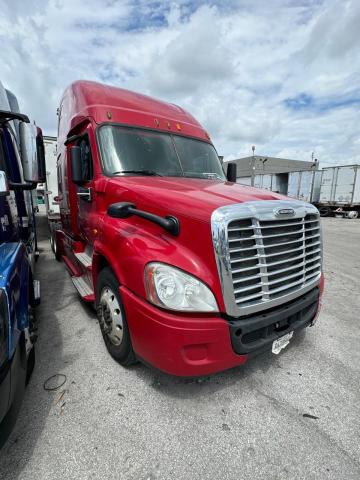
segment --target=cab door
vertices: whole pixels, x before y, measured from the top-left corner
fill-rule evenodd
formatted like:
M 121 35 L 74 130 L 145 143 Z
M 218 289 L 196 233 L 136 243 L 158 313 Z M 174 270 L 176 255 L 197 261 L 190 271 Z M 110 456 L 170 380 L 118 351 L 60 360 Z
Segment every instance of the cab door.
M 81 238 L 88 244 L 93 245 L 94 240 L 96 235 L 96 231 L 98 222 L 98 216 L 96 210 L 96 205 L 94 191 L 94 169 L 93 158 L 90 139 L 90 132 L 87 131 L 77 139 L 76 145 L 80 148 L 80 158 L 84 181 L 81 185 L 76 186 L 77 205 L 78 215 L 77 221 Z

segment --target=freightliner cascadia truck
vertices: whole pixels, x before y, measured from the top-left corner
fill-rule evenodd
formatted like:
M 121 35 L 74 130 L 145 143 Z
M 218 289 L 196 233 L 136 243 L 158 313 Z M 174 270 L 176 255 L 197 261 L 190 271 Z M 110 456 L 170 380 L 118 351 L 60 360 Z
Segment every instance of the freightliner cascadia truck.
M 15 422 L 23 398 L 25 387 L 34 366 L 34 346 L 36 338 L 36 328 L 33 311 L 39 300 L 40 295 L 39 282 L 34 279 L 34 268 L 36 253 L 36 237 L 34 213 L 31 191 L 36 188 L 37 182 L 42 180 L 45 166 L 41 131 L 35 125 L 31 124 L 27 116 L 20 113 L 15 95 L 4 89 L 0 81 L 0 449 L 5 442 Z
M 59 111 L 58 148 L 58 185 L 62 228 L 56 231 L 56 257 L 63 260 L 82 299 L 96 307 L 103 337 L 109 353 L 124 366 L 140 360 L 170 374 L 187 377 L 208 374 L 242 364 L 251 357 L 267 350 L 277 353 L 286 346 L 297 331 L 314 323 L 318 313 L 323 288 L 321 231 L 318 211 L 314 206 L 270 192 L 235 184 L 234 164 L 230 165 L 225 178 L 220 160 L 207 132 L 191 115 L 178 106 L 125 90 L 87 81 L 78 81 L 69 86 L 62 97 Z

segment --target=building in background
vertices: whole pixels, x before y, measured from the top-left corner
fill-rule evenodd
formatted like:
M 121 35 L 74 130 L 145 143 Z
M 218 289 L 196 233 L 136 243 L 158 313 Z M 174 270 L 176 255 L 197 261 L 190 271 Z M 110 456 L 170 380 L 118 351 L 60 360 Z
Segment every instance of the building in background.
M 233 160 L 230 161 L 237 164 L 237 177 L 251 177 L 253 172 L 254 175 L 267 174 L 273 173 L 278 174 L 295 171 L 312 170 L 318 170 L 319 165 L 316 159 L 313 161 L 305 161 L 265 156 L 254 155 Z M 223 163 L 226 167 L 226 162 Z
M 237 165 L 237 182 L 243 184 L 249 185 L 274 191 L 286 195 L 288 192 L 289 172 L 314 171 L 318 170 L 319 166 L 317 160 L 309 161 L 294 160 L 267 156 L 254 155 L 230 161 Z M 224 170 L 226 171 L 226 166 L 227 162 L 224 162 Z

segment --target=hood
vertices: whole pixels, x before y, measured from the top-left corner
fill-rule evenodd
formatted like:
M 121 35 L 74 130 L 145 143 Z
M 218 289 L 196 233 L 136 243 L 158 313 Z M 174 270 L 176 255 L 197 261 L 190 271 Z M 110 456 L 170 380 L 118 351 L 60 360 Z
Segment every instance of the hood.
M 259 200 L 282 200 L 288 198 L 282 195 L 268 191 L 235 183 L 217 181 L 205 179 L 165 177 L 154 177 L 130 176 L 128 177 L 113 177 L 109 182 L 113 191 L 118 189 L 119 201 L 129 201 L 135 203 L 137 208 L 149 211 L 162 211 L 164 215 L 181 215 L 209 222 L 213 211 L 219 207 L 233 204 Z

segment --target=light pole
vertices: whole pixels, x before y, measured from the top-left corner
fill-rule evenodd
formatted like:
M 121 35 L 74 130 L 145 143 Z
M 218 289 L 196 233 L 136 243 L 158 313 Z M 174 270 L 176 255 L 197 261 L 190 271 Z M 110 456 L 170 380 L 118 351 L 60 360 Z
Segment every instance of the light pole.
M 251 186 L 254 186 L 254 179 L 255 161 L 255 147 L 253 144 L 252 149 L 252 154 L 251 171 Z

